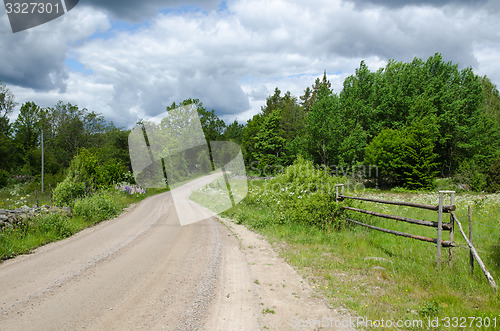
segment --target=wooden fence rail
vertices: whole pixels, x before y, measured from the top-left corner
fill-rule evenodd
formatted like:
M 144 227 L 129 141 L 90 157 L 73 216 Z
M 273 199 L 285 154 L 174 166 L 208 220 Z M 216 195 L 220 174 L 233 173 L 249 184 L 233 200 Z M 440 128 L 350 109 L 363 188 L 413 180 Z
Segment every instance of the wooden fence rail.
M 437 239 L 420 236 L 406 233 L 382 228 L 362 223 L 351 219 L 346 219 L 349 221 L 356 224 L 369 228 L 383 232 L 405 237 L 406 237 L 418 240 L 437 244 Z M 441 244 L 444 247 L 454 247 L 455 243 L 448 241 L 442 241 Z
M 425 209 L 433 211 L 438 211 L 440 205 L 429 205 L 417 203 L 404 202 L 392 201 L 373 199 L 369 198 L 353 197 L 349 196 L 339 195 L 337 200 L 349 199 L 365 201 L 380 203 L 385 204 L 414 207 L 422 209 Z M 443 205 L 443 212 L 448 213 L 456 210 L 456 206 L 452 205 Z
M 469 239 L 465 234 L 461 224 L 454 214 L 456 207 L 454 204 L 455 191 L 439 191 L 439 201 L 438 206 L 415 203 L 381 200 L 369 198 L 353 197 L 344 195 L 344 185 L 339 183 L 336 187 L 336 202 L 348 199 L 365 201 L 377 203 L 411 207 L 435 211 L 438 212 L 438 222 L 421 220 L 375 212 L 347 206 L 342 206 L 343 209 L 351 211 L 413 224 L 437 228 L 437 238 L 431 238 L 382 228 L 367 224 L 348 218 L 347 220 L 355 224 L 386 233 L 432 243 L 436 244 L 437 248 L 436 259 L 436 265 L 439 265 L 441 256 L 441 248 L 445 247 L 449 248 L 449 259 L 451 262 L 452 254 L 452 248 L 456 246 L 454 242 L 454 224 L 457 223 L 459 229 L 470 249 L 470 265 L 471 274 L 473 271 L 473 260 L 476 260 L 492 288 L 496 291 L 497 285 L 482 261 L 472 243 L 472 221 L 470 207 L 469 208 Z M 444 205 L 443 199 L 443 194 L 450 194 L 450 205 Z M 449 241 L 442 240 L 442 231 L 449 231 Z M 443 223 L 443 213 L 450 213 L 450 221 Z M 339 195 L 339 188 L 342 189 Z
M 441 257 L 441 247 L 449 247 L 449 258 L 451 261 L 452 255 L 452 247 L 456 247 L 453 241 L 454 233 L 454 227 L 453 216 L 450 214 L 450 222 L 443 223 L 443 213 L 453 213 L 456 209 L 454 202 L 454 191 L 439 191 L 439 205 L 431 205 L 416 203 L 392 201 L 383 200 L 368 198 L 346 196 L 344 193 L 344 185 L 339 183 L 336 187 L 336 202 L 348 199 L 372 202 L 377 203 L 411 207 L 416 208 L 430 210 L 438 212 L 438 218 L 437 222 L 433 221 L 421 220 L 399 216 L 380 213 L 342 205 L 342 209 L 374 216 L 419 225 L 436 228 L 437 230 L 437 238 L 430 238 L 402 232 L 386 229 L 370 225 L 357 221 L 348 218 L 347 220 L 355 224 L 379 231 L 395 235 L 432 243 L 436 244 L 437 248 L 436 257 L 436 264 L 439 265 Z M 443 200 L 443 194 L 450 194 L 450 205 L 444 205 Z M 442 240 L 442 231 L 449 231 L 449 235 L 450 239 L 448 241 Z M 341 187 L 341 192 L 338 191 Z
M 392 219 L 404 222 L 421 225 L 431 227 L 438 228 L 438 222 L 428 221 L 409 218 L 398 216 L 374 212 L 360 209 L 346 206 L 341 207 L 346 210 L 349 210 L 367 214 L 370 215 L 390 219 Z M 442 224 L 442 229 L 446 231 L 452 231 L 452 226 L 448 223 Z
M 456 216 L 452 213 L 452 216 L 457 224 L 461 233 L 462 234 L 470 249 L 471 254 L 473 255 L 488 281 L 491 287 L 496 291 L 497 289 L 497 285 L 493 278 L 485 266 L 477 251 L 470 240 L 467 237 L 464 232 L 461 224 Z

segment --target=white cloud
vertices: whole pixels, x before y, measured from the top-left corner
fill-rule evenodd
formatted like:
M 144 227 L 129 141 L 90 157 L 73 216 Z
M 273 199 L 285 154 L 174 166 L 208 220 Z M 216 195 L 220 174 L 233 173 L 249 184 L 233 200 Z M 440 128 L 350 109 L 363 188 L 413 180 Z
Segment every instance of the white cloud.
M 37 41 L 29 32 L 25 38 L 17 35 L 4 37 L 9 45 L 21 44 L 21 50 L 14 55 L 0 54 L 17 58 L 14 66 L 0 65 L 0 75 L 11 77 L 41 72 L 36 78 L 35 91 L 16 89 L 17 97 L 37 96 L 41 100 L 64 100 L 103 114 L 121 125 L 131 125 L 140 117 L 157 115 L 173 102 L 179 102 L 188 97 L 199 98 L 209 109 L 213 109 L 226 120 L 246 120 L 259 110 L 276 86 L 283 92 L 289 90 L 297 97 L 326 70 L 335 92 L 340 92 L 344 78 L 353 73 L 363 59 L 372 71 L 384 66 L 391 57 L 399 61 L 409 61 L 416 57 L 426 58 L 440 51 L 446 59 L 464 66 L 472 65 L 479 73 L 491 75 L 496 84 L 500 83 L 500 67 L 497 63 L 500 53 L 499 18 L 497 13 L 453 3 L 445 6 L 396 6 L 390 1 L 383 5 L 378 0 L 367 6 L 357 6 L 350 2 L 322 0 L 301 1 L 281 0 L 235 0 L 227 2 L 227 10 L 217 10 L 219 3 L 213 0 L 203 8 L 207 11 L 173 11 L 152 16 L 147 23 L 132 31 L 126 30 L 110 33 L 104 38 L 89 38 L 94 32 L 108 29 L 111 16 L 126 17 L 133 16 L 131 11 L 119 12 L 119 2 L 110 2 L 105 9 L 109 14 L 87 6 L 78 7 L 70 13 L 79 14 L 76 23 L 66 15 L 64 23 L 50 27 L 56 32 Z M 68 56 L 79 61 L 92 73 L 70 72 L 62 65 Z M 161 2 L 152 2 L 147 6 L 136 9 L 141 17 L 158 9 Z M 21 79 L 9 78 L 10 82 L 24 86 Z M 55 87 L 66 87 L 60 93 Z M 33 49 L 26 52 L 28 43 Z

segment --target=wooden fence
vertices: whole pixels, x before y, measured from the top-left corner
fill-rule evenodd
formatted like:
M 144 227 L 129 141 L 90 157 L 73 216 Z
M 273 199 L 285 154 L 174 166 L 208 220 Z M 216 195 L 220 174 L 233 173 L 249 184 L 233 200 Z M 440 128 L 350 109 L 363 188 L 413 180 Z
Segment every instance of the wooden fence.
M 454 204 L 455 198 L 455 191 L 439 191 L 439 200 L 438 205 L 431 205 L 416 203 L 391 201 L 367 198 L 346 196 L 344 190 L 344 184 L 338 184 L 336 187 L 336 201 L 338 202 L 347 199 L 357 200 L 385 204 L 404 206 L 434 211 L 438 212 L 437 221 L 421 220 L 375 212 L 347 206 L 341 206 L 345 210 L 356 212 L 374 216 L 423 226 L 432 227 L 437 229 L 437 238 L 431 238 L 382 228 L 367 224 L 347 218 L 349 222 L 382 232 L 436 244 L 437 248 L 436 257 L 436 265 L 439 266 L 441 258 L 441 250 L 443 246 L 449 248 L 449 260 L 451 261 L 453 254 L 452 248 L 456 246 L 454 239 L 454 226 L 455 222 L 458 224 L 460 232 L 464 237 L 470 249 L 471 265 L 473 266 L 473 258 L 475 258 L 493 289 L 497 289 L 496 284 L 491 276 L 485 267 L 472 243 L 472 231 L 470 231 L 470 241 L 466 236 L 459 221 L 454 214 L 456 207 Z M 444 194 L 450 194 L 450 205 L 444 205 Z M 449 241 L 443 240 L 443 231 L 449 231 Z M 450 213 L 449 222 L 443 222 L 443 214 Z

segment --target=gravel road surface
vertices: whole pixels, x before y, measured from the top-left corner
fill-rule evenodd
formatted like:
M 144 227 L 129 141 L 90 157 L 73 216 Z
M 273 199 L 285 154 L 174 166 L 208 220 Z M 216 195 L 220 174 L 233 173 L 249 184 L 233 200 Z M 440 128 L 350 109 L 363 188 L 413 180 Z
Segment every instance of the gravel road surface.
M 73 330 L 78 329 L 101 330 L 259 330 L 267 328 L 273 330 L 290 330 L 300 326 L 310 330 L 306 323 L 326 318 L 347 322 L 349 317 L 327 308 L 323 300 L 315 296 L 308 283 L 277 255 L 266 241 L 239 224 L 213 217 L 202 207 L 187 200 L 190 192 L 214 179 L 208 176 L 178 188 L 186 198 L 185 204 L 177 203 L 177 207 L 196 216 L 206 212 L 207 220 L 181 227 L 169 192 L 146 199 L 119 217 L 87 229 L 68 239 L 41 247 L 31 254 L 0 263 L 0 330 Z

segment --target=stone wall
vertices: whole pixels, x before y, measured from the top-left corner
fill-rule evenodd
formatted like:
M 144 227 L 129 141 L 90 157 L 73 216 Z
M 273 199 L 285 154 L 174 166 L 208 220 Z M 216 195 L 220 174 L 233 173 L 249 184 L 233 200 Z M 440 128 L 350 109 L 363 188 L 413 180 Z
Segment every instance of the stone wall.
M 9 228 L 13 228 L 17 226 L 26 220 L 31 219 L 41 214 L 60 213 L 71 215 L 71 209 L 68 207 L 64 207 L 62 208 L 46 206 L 39 207 L 32 207 L 34 208 L 24 207 L 13 210 L 0 209 L 0 231 L 7 227 Z

